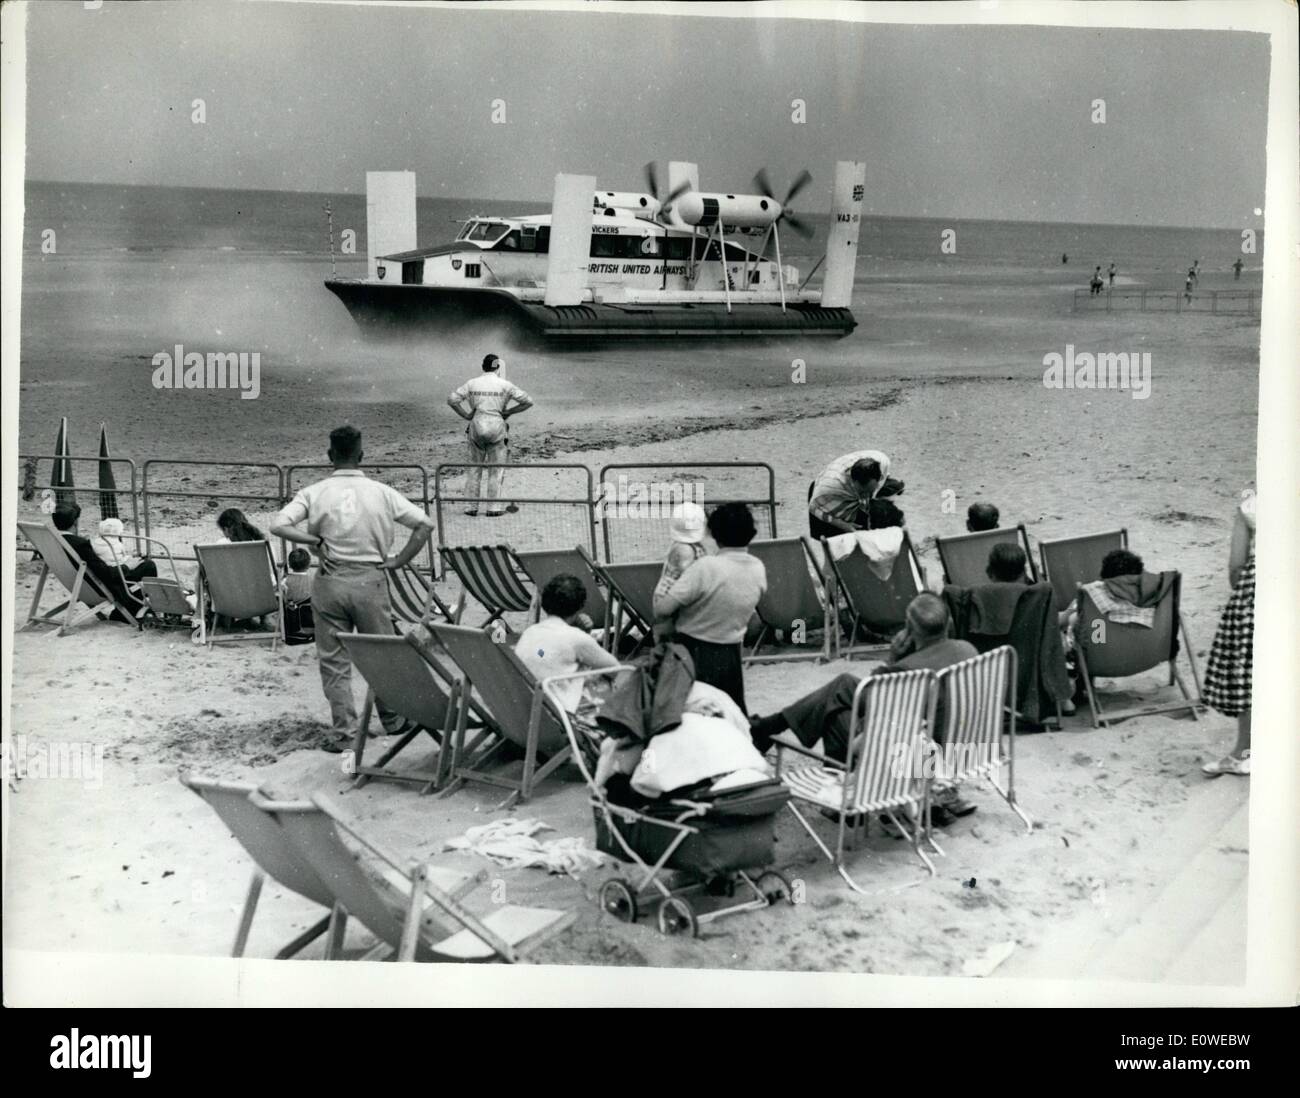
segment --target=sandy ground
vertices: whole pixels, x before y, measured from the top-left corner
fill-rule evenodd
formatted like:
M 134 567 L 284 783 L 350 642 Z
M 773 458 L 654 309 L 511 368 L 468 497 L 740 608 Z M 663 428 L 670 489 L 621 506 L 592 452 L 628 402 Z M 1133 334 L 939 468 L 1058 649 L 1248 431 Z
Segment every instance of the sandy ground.
M 990 286 L 871 286 L 863 312 L 877 318 L 851 344 L 807 348 L 808 385 L 791 385 L 789 348 L 725 354 L 714 374 L 677 352 L 652 371 L 631 352 L 569 357 L 549 376 L 538 361 L 526 363 L 541 408 L 519 432 L 519 455 L 585 463 L 764 459 L 776 467 L 781 533 L 803 532 L 800 503 L 809 476 L 836 454 L 869 446 L 887 450 L 905 481 L 908 524 L 933 568 L 932 536 L 958 532 L 969 501 L 987 497 L 1038 538 L 1124 526 L 1150 568 L 1182 571 L 1185 615 L 1202 666 L 1223 601 L 1230 516 L 1239 489 L 1253 482 L 1258 326 L 1218 317 L 1072 316 L 1059 291 L 1024 289 L 1012 305 Z M 661 938 L 648 918 L 628 927 L 597 911 L 593 896 L 613 865 L 573 878 L 491 868 L 496 898 L 577 910 L 579 922 L 537 956 L 543 961 L 958 975 L 967 961 L 1014 942 L 1001 975 L 1087 975 L 1130 941 L 1187 869 L 1231 885 L 1200 920 L 1244 927 L 1245 842 L 1195 822 L 1239 820 L 1249 782 L 1230 777 L 1207 783 L 1198 768 L 1230 743 L 1232 722 L 1211 712 L 1198 721 L 1154 716 L 1096 732 L 1081 715 L 1063 731 L 1017 738 L 1016 789 L 1036 825 L 1031 834 L 989 789 L 969 789 L 980 811 L 948 829 L 937 879 L 894 893 L 923 874 L 904 845 L 875 834 L 853 865 L 874 896 L 856 896 L 836 877 L 787 813 L 778 819 L 777 867 L 801 883 L 805 902 L 720 921 L 696 941 Z M 471 869 L 487 863 L 440 849 L 444 841 L 493 816 L 494 794 L 474 787 L 442 799 L 383 782 L 350 793 L 339 760 L 309 746 L 325 712 L 312 649 L 194 648 L 185 636 L 95 624 L 63 639 L 38 630 L 15 637 L 12 731 L 33 745 L 60 740 L 104 745 L 103 784 L 25 778 L 9 799 L 5 937 L 7 947 L 219 955 L 228 950 L 251 866 L 211 811 L 176 781 L 177 769 L 271 783 L 282 792 L 332 791 L 382 841 L 403 855 Z M 1153 396 L 1043 388 L 1041 356 L 1069 343 L 1090 350 L 1152 350 Z M 415 402 L 349 408 L 370 433 L 372 456 L 409 453 L 442 392 Z M 592 836 L 592 820 L 577 773 L 565 771 L 516 814 L 549 823 L 555 836 Z M 747 676 L 752 709 L 764 713 L 832 676 L 843 664 L 754 667 Z M 268 886 L 248 950 L 264 958 L 318 916 L 311 904 Z M 1244 929 L 1192 977 L 1171 961 L 1149 977 L 1237 982 L 1244 974 Z M 14 612 L 21 624 L 36 572 L 20 562 Z M 194 457 L 207 445 L 183 446 L 184 424 L 174 424 L 161 443 Z M 338 408 L 300 416 L 319 438 Z M 305 430 L 285 440 L 288 457 L 311 454 Z M 587 400 L 561 412 L 562 394 L 580 385 Z M 455 426 L 445 427 L 434 444 L 454 453 Z M 354 927 L 349 945 L 361 950 L 367 937 Z M 1129 689 L 1159 690 L 1155 675 Z M 470 905 L 489 908 L 486 887 Z

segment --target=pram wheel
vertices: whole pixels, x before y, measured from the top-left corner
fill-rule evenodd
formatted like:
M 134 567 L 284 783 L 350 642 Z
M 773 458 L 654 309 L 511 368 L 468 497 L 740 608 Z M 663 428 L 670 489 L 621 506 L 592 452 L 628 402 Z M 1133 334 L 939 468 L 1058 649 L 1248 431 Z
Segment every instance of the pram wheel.
M 767 901 L 770 906 L 783 899 L 793 904 L 793 890 L 788 880 L 781 873 L 774 871 L 767 871 L 760 875 L 756 883 L 757 889 Z
M 599 897 L 602 909 L 622 922 L 633 923 L 637 920 L 639 913 L 635 895 L 628 883 L 619 877 L 605 882 L 601 887 Z
M 658 924 L 660 932 L 666 936 L 675 936 L 687 934 L 692 937 L 698 937 L 698 922 L 693 911 L 685 901 L 675 897 L 670 897 L 662 902 L 658 910 Z

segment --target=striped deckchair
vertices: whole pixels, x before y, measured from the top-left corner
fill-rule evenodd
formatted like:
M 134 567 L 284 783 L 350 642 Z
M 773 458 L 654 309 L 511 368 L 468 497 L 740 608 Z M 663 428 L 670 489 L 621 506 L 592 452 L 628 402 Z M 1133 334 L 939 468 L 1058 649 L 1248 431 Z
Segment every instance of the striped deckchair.
M 116 610 L 130 623 L 139 626 L 137 619 L 142 604 L 127 605 L 121 602 L 89 571 L 89 567 L 68 544 L 57 529 L 39 523 L 19 522 L 18 527 L 42 559 L 42 568 L 23 630 L 34 624 L 58 624 L 57 635 L 62 636 L 88 617 L 101 617 Z M 69 599 L 53 609 L 42 614 L 38 610 L 45 583 L 51 573 L 69 594 Z M 124 578 L 122 589 L 127 590 Z
M 437 593 L 432 581 L 409 565 L 399 570 L 385 570 L 392 610 L 396 626 L 425 624 L 435 614 L 448 621 L 452 620 L 452 612 Z
M 855 654 L 866 652 L 878 654 L 889 646 L 886 639 L 903 627 L 907 605 L 924 590 L 924 574 L 908 534 L 904 531 L 902 543 L 889 578 L 885 580 L 878 577 L 859 548 L 837 562 L 823 538 L 822 545 L 832 583 L 826 599 L 832 615 L 832 627 L 836 645 L 835 656 L 850 658 Z M 883 640 L 858 643 L 861 632 L 873 634 Z M 842 618 L 840 604 L 841 595 L 845 605 Z
M 330 941 L 340 937 L 347 918 L 330 889 L 301 857 L 275 817 L 272 803 L 263 798 L 260 806 L 249 799 L 258 789 L 252 784 L 218 781 L 181 774 L 180 781 L 209 805 L 252 859 L 255 866 L 238 925 L 232 956 L 243 956 L 265 878 L 269 877 L 286 889 L 318 904 L 330 913 L 287 944 L 275 955 L 277 960 L 292 957 L 332 927 L 335 931 Z
M 654 616 L 653 603 L 654 590 L 662 573 L 662 562 L 598 563 L 582 547 L 577 548 L 599 584 L 605 588 L 607 603 L 604 646 L 612 652 L 620 651 L 623 638 L 633 632 L 637 634 L 636 644 L 625 655 L 630 656 L 644 645 L 652 645 Z
M 780 741 L 777 775 L 793 797 L 788 805 L 800 824 L 850 887 L 866 895 L 844 866 L 845 843 L 853 816 L 852 830 L 865 831 L 869 813 L 884 813 L 897 829 L 911 839 L 913 848 L 933 877 L 937 870 L 922 847 L 922 838 L 938 853 L 943 854 L 921 821 L 928 815 L 929 769 L 926 763 L 933 746 L 930 736 L 936 699 L 934 671 L 916 670 L 866 677 L 855 690 L 847 766 L 825 758 L 784 769 L 780 760 L 786 749 L 805 755 L 810 754 Z M 838 832 L 834 852 L 822 841 L 798 806 L 799 802 L 838 813 Z M 900 808 L 911 809 L 912 828 L 905 826 L 894 812 Z
M 1014 527 L 969 533 L 948 537 L 935 537 L 936 544 L 947 584 L 966 587 L 975 586 L 988 582 L 986 569 L 990 552 L 994 545 L 1004 543 L 1019 545 L 1026 554 L 1026 577 L 1029 583 L 1037 583 L 1038 579 L 1025 527 L 1021 524 Z
M 1011 646 L 1003 646 L 937 671 L 938 702 L 935 710 L 941 715 L 936 736 L 938 757 L 935 778 L 947 786 L 978 778 L 985 778 L 1031 831 L 1033 823 L 1016 801 L 1014 778 L 1015 708 L 1018 657 Z M 1008 771 L 1005 789 L 997 782 L 1003 766 Z
M 1053 586 L 1058 613 L 1067 609 L 1074 603 L 1079 585 L 1100 579 L 1102 560 L 1108 552 L 1117 549 L 1126 549 L 1128 544 L 1126 528 L 1070 538 L 1040 541 L 1039 547 L 1043 578 Z
M 193 546 L 200 569 L 198 611 L 199 641 L 211 646 L 218 642 L 217 625 L 222 617 L 234 620 L 248 620 L 276 615 L 276 623 L 273 629 L 246 633 L 230 633 L 221 637 L 221 641 L 271 641 L 273 650 L 281 636 L 283 624 L 282 592 L 275 576 L 275 564 L 269 543 L 265 540 Z M 209 629 L 207 620 L 211 613 L 214 625 Z
M 572 924 L 577 913 L 500 904 L 480 919 L 459 902 L 486 874 L 473 877 L 423 862 L 404 863 L 347 820 L 330 799 L 318 793 L 308 802 L 277 805 L 277 816 L 305 860 L 330 887 L 338 903 L 380 941 L 361 959 L 522 962 L 528 952 Z
M 822 569 L 807 538 L 801 537 L 751 541 L 748 551 L 764 564 L 768 586 L 755 611 L 763 627 L 746 660 L 751 663 L 806 659 L 828 660 L 831 656 L 832 632 L 827 626 L 826 587 Z M 801 631 L 805 634 L 821 629 L 824 642 L 817 648 L 760 655 L 759 651 L 765 639 L 777 630 L 789 636 Z
M 588 597 L 583 611 L 592 621 L 593 628 L 603 628 L 606 621 L 606 608 L 604 596 L 589 563 L 589 557 L 579 546 L 569 549 L 525 551 L 518 552 L 517 557 L 525 569 L 539 594 L 548 581 L 556 575 L 565 574 L 573 575 L 583 582 Z M 540 617 L 540 601 L 536 608 Z
M 451 620 L 460 624 L 465 609 L 467 596 L 471 596 L 487 609 L 489 616 L 484 625 L 490 624 L 508 613 L 525 613 L 530 610 L 533 599 L 527 571 L 510 546 L 504 544 L 492 546 L 440 547 L 440 553 L 445 566 L 453 571 L 461 583 L 462 590 Z

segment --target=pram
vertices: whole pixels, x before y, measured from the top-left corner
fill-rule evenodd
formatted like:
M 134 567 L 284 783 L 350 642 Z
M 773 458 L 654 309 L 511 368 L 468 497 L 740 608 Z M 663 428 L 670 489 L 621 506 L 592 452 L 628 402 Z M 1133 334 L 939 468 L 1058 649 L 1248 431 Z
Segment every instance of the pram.
M 597 849 L 629 864 L 639 881 L 617 876 L 604 882 L 599 893 L 600 906 L 620 921 L 634 923 L 647 905 L 657 900 L 657 923 L 661 934 L 698 936 L 700 926 L 731 914 L 765 908 L 783 899 L 795 903 L 791 883 L 780 873 L 767 868 L 775 859 L 775 817 L 789 800 L 789 793 L 778 780 L 758 782 L 710 793 L 706 782 L 688 795 L 649 799 L 636 792 L 620 774 L 610 780 L 607 791 L 598 787 L 580 736 L 554 689 L 558 683 L 635 670 L 625 665 L 546 678 L 540 685 L 555 703 L 573 750 L 573 759 L 591 792 Z M 698 912 L 684 896 L 705 891 L 734 898 L 738 888 L 745 898 L 722 907 Z M 665 871 L 676 871 L 685 879 L 672 888 L 661 879 Z

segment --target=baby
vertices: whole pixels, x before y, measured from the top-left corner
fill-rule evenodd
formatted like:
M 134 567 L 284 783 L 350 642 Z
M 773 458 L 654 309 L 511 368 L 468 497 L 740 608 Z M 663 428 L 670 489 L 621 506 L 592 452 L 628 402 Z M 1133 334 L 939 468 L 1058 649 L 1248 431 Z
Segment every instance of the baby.
M 287 602 L 298 605 L 310 602 L 313 582 L 316 572 L 310 568 L 311 558 L 306 549 L 296 548 L 289 553 L 288 560 L 289 572 L 284 579 L 282 587 L 283 596 Z
M 132 562 L 128 560 L 128 555 L 123 538 L 124 524 L 120 518 L 111 517 L 102 519 L 98 528 L 98 535 L 93 544 L 96 555 L 107 564 L 113 567 L 119 566 L 129 567 Z
M 706 554 L 703 544 L 706 526 L 705 512 L 699 504 L 692 502 L 683 502 L 673 509 L 670 530 L 672 541 L 655 592 L 656 599 L 668 590 L 690 564 Z

